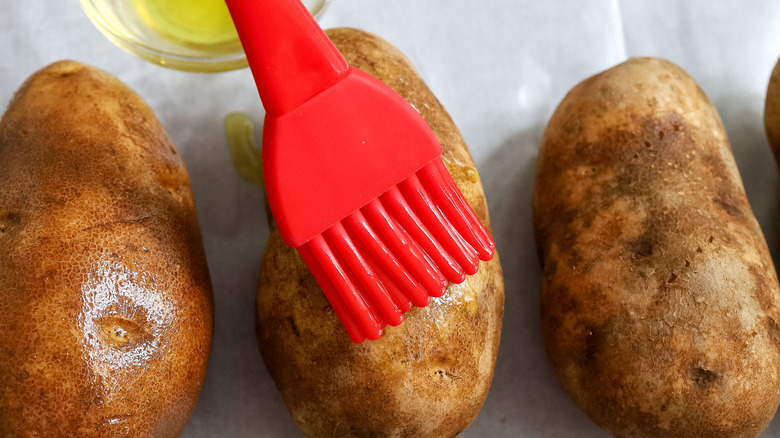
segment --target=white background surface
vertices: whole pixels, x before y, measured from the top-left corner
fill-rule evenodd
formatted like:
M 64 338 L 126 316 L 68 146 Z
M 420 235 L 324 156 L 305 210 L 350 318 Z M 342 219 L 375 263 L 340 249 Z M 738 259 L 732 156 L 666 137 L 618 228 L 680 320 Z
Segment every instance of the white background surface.
M 769 74 L 780 53 L 780 2 L 773 0 L 730 1 L 504 0 L 334 0 L 320 22 L 326 27 L 354 26 L 379 34 L 406 53 L 458 124 L 476 160 L 485 186 L 506 280 L 506 315 L 493 386 L 481 414 L 462 437 L 606 437 L 569 399 L 548 365 L 541 339 L 539 308 L 540 269 L 535 255 L 530 212 L 535 160 L 545 123 L 566 92 L 579 81 L 634 55 L 664 56 L 689 71 L 716 104 L 729 136 L 750 198 L 776 261 L 780 255 L 777 227 L 779 197 L 777 172 L 762 127 L 763 102 Z M 195 74 L 172 71 L 142 61 L 113 46 L 90 24 L 76 0 L 0 0 L 0 106 L 4 108 L 17 87 L 34 71 L 55 60 L 69 58 L 92 64 L 116 75 L 149 102 L 179 148 L 190 173 L 215 292 L 216 321 L 213 351 L 200 400 L 183 437 L 295 437 L 300 435 L 263 365 L 254 341 L 254 296 L 262 252 L 268 235 L 259 190 L 238 179 L 229 160 L 222 122 L 228 112 L 245 111 L 259 124 L 263 114 L 249 70 L 217 74 Z M 761 437 L 780 437 L 780 420 L 776 420 Z

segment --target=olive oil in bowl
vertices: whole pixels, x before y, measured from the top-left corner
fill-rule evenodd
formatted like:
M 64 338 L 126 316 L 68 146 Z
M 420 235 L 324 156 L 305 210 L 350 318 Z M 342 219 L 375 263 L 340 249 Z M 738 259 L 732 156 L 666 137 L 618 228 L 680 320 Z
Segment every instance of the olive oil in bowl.
M 203 72 L 218 72 L 246 67 L 247 63 L 236 31 L 224 0 L 80 0 L 87 15 L 96 27 L 113 43 L 140 58 L 167 67 L 181 70 Z M 322 13 L 329 0 L 303 0 L 304 4 L 316 18 Z
M 138 14 L 148 27 L 160 35 L 173 41 L 187 45 L 219 45 L 236 41 L 238 37 L 230 15 L 224 0 L 133 0 L 133 4 Z

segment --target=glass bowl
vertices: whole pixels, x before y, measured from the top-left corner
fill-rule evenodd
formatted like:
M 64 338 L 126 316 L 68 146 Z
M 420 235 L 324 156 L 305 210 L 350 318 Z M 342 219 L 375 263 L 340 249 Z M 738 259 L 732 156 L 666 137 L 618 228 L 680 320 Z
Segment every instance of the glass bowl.
M 80 0 L 82 6 L 90 20 L 109 40 L 124 50 L 150 62 L 173 69 L 197 72 L 219 72 L 247 67 L 247 61 L 223 0 Z M 320 16 L 330 0 L 304 0 L 303 2 L 316 19 Z

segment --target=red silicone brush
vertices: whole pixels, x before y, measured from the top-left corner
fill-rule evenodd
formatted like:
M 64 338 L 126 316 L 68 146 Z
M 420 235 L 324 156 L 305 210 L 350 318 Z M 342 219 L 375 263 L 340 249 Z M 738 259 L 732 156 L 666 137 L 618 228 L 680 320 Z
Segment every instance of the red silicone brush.
M 349 66 L 299 0 L 226 0 L 234 21 L 266 111 L 263 134 L 264 172 L 270 207 L 284 242 L 299 251 L 352 340 L 379 339 L 386 324 L 399 325 L 412 304 L 422 307 L 445 292 L 448 282 L 459 283 L 478 270 L 479 259 L 492 259 L 494 242 L 469 207 L 440 158 L 442 149 L 436 137 L 416 110 L 393 90 L 371 76 Z

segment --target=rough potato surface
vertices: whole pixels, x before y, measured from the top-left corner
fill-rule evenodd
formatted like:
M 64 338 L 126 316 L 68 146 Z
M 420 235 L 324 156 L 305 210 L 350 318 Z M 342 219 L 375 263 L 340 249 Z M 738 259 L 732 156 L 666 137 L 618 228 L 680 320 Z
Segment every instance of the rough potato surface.
M 780 61 L 778 61 L 772 72 L 769 83 L 765 103 L 764 119 L 765 129 L 775 158 L 780 164 Z
M 0 358 L 0 437 L 175 437 L 183 429 L 197 401 L 212 340 L 213 310 L 212 293 L 187 173 L 171 141 L 147 105 L 117 79 L 97 69 L 72 61 L 62 61 L 46 67 L 27 80 L 13 99 L 0 124 Z
M 269 239 L 263 261 L 257 298 L 257 336 L 263 359 L 293 417 L 305 434 L 313 437 L 452 437 L 464 430 L 478 414 L 490 387 L 499 341 L 504 301 L 503 278 L 497 254 L 490 262 L 482 262 L 478 273 L 459 285 L 451 285 L 446 294 L 425 308 L 413 308 L 400 326 L 387 328 L 382 339 L 356 344 L 352 343 L 297 252 L 284 245 L 275 231 Z M 400 52 L 376 36 L 352 29 L 333 29 L 327 33 L 350 63 L 387 83 L 415 106 L 434 130 L 444 148 L 443 157 L 455 180 L 483 223 L 489 224 L 486 203 L 472 159 L 457 129 L 443 108 Z
M 778 326 L 778 281 L 763 235 L 748 203 L 729 144 L 716 111 L 697 84 L 681 68 L 661 59 L 635 58 L 580 83 L 565 97 L 548 124 L 539 154 L 533 207 L 536 242 L 543 267 L 542 306 L 543 331 L 550 362 L 572 398 L 594 421 L 617 437 L 755 437 L 768 425 L 780 401 L 780 330 Z

